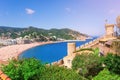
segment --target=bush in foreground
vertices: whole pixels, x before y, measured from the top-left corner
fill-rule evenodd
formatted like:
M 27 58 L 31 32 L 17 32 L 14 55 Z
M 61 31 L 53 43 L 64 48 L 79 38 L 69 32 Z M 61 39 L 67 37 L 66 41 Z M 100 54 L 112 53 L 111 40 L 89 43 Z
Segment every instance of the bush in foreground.
M 108 69 L 105 69 L 101 71 L 98 75 L 93 78 L 93 80 L 120 80 L 120 76 L 110 72 Z
M 92 54 L 88 54 L 85 53 L 78 55 L 73 59 L 72 64 L 72 69 L 77 70 L 79 74 L 83 76 L 88 78 L 88 77 L 97 75 L 99 72 L 99 71 L 103 69 L 101 65 L 101 57 L 96 56 L 98 55 Z
M 33 79 L 35 75 L 36 78 L 39 78 L 41 73 L 45 70 L 44 64 L 43 66 L 41 63 L 41 62 L 33 58 L 29 59 L 17 60 L 10 60 L 9 64 L 5 66 L 2 67 L 3 72 L 9 76 L 12 80 L 26 80 Z
M 67 69 L 63 67 L 53 66 L 48 66 L 50 67 L 46 67 L 46 71 L 44 73 L 43 72 L 40 80 L 87 80 L 85 78 L 76 73 L 77 72 L 71 69 Z
M 52 66 L 46 66 L 42 64 L 39 60 L 32 58 L 28 59 L 18 60 L 10 60 L 9 64 L 8 65 L 4 65 L 2 68 L 3 72 L 9 76 L 12 80 L 87 80 L 81 76 L 75 71 L 71 69 L 67 69 L 63 67 L 54 66 L 50 65 Z
M 107 69 L 113 73 L 119 74 L 120 76 L 120 56 L 116 54 L 109 54 L 105 57 L 104 61 L 104 65 L 105 64 Z

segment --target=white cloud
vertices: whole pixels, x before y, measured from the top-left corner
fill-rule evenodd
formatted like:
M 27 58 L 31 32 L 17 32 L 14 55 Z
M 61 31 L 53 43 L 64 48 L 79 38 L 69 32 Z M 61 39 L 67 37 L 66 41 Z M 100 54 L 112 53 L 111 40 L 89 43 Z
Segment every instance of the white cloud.
M 35 12 L 35 11 L 29 8 L 27 8 L 25 9 L 27 14 L 34 14 Z
M 71 12 L 71 9 L 69 8 L 65 8 L 65 9 L 67 12 Z

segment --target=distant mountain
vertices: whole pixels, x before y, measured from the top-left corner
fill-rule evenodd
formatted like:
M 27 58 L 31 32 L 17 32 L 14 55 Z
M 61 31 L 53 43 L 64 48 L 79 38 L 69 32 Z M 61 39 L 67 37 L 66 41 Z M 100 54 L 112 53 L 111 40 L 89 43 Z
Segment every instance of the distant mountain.
M 72 39 L 70 40 L 80 39 L 78 40 L 89 37 L 88 35 L 81 33 L 77 31 L 72 30 L 67 28 L 61 29 L 52 29 L 48 30 L 39 28 L 33 27 L 32 26 L 27 28 L 18 28 L 12 27 L 0 26 L 0 36 L 8 36 L 8 35 L 13 38 L 22 37 L 26 36 L 27 35 L 33 35 L 34 33 L 34 37 L 36 35 L 40 37 L 41 36 L 47 37 L 50 38 L 50 37 L 54 37 L 58 39 L 63 39 L 67 40 Z
M 18 32 L 24 30 L 24 28 L 16 28 L 12 27 L 0 26 L 0 33 L 12 32 L 16 31 L 14 32 Z

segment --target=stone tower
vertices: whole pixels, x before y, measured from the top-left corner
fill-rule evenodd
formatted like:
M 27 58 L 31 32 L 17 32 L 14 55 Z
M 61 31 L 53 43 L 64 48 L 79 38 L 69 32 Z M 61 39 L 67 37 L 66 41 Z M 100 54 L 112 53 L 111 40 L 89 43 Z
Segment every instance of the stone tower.
M 68 55 L 74 54 L 72 53 L 75 52 L 76 50 L 76 44 L 74 43 L 68 43 L 67 46 L 67 51 Z
M 105 24 L 105 31 L 106 29 L 105 37 L 108 37 L 106 38 L 110 37 L 114 37 L 114 24 Z
M 74 51 L 76 51 L 76 44 L 72 42 L 68 43 L 67 44 L 67 56 L 63 58 L 64 65 L 63 63 L 63 65 L 68 68 L 71 68 L 72 66 L 72 61 L 74 58 L 76 54 L 73 54 Z

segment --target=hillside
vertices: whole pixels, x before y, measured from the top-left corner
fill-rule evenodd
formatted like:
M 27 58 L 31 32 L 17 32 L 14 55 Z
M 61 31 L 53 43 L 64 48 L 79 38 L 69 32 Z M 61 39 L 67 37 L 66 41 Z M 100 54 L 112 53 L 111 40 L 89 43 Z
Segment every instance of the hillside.
M 88 35 L 81 33 L 77 31 L 72 30 L 67 28 L 61 29 L 52 29 L 48 30 L 34 27 L 22 28 L 16 28 L 12 27 L 0 26 L 0 36 L 3 36 L 8 37 L 8 36 L 12 38 L 23 37 L 25 37 L 27 35 L 34 37 L 33 36 L 36 38 L 37 37 L 42 37 L 49 38 L 53 37 L 58 39 L 71 40 L 69 39 L 73 40 L 77 39 L 81 40 L 79 39 L 90 37 Z

